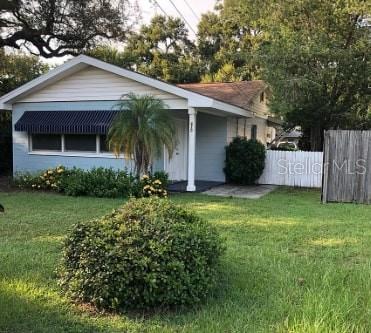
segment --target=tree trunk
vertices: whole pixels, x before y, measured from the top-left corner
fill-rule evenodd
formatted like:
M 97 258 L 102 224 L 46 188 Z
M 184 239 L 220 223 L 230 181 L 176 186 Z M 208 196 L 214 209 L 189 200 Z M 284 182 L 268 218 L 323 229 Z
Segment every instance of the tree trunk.
M 312 127 L 310 131 L 310 139 L 311 151 L 322 151 L 323 149 L 323 129 L 320 127 Z

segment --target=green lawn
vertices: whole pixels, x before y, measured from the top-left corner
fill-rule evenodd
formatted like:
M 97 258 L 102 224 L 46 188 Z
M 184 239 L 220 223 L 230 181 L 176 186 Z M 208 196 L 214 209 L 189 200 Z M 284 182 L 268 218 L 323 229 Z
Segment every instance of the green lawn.
M 54 270 L 60 254 L 62 238 L 73 223 L 103 215 L 121 204 L 121 200 L 86 198 L 73 198 L 49 194 L 17 193 L 0 193 L 0 201 L 6 208 L 6 215 L 0 215 L 0 332 L 185 332 L 371 332 L 371 206 L 343 204 L 321 205 L 319 191 L 280 189 L 259 200 L 249 200 L 209 197 L 201 195 L 174 195 L 173 200 L 192 209 L 217 226 L 226 239 L 228 250 L 223 259 L 223 272 L 219 288 L 206 304 L 184 312 L 159 313 L 149 317 L 138 314 L 122 315 L 98 315 L 90 310 L 71 305 L 60 292 L 56 284 Z

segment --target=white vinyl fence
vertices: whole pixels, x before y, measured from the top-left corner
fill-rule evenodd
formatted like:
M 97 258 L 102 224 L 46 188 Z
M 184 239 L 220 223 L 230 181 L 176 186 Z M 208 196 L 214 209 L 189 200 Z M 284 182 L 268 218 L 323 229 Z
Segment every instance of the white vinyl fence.
M 260 184 L 283 185 L 301 187 L 311 187 L 320 188 L 322 185 L 323 152 L 285 151 L 281 151 L 267 150 L 266 162 L 264 171 L 258 182 Z

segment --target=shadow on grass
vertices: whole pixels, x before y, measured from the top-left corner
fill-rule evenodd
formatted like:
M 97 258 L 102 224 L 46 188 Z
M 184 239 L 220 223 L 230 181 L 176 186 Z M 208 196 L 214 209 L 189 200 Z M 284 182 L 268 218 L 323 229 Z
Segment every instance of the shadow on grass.
M 0 306 L 1 310 L 0 323 L 0 332 L 82 332 L 155 332 L 182 331 L 187 327 L 194 331 L 208 332 L 213 329 L 213 325 L 218 325 L 220 318 L 224 317 L 224 325 L 233 327 L 234 315 L 239 312 L 243 316 L 259 316 L 260 311 L 266 308 L 272 301 L 273 278 L 270 272 L 265 271 L 259 262 L 258 267 L 253 262 L 250 269 L 241 269 L 238 264 L 224 260 L 220 275 L 221 279 L 213 294 L 200 305 L 178 308 L 170 310 L 162 309 L 151 312 L 128 312 L 121 314 L 99 314 L 87 306 L 78 307 L 73 305 L 59 293 L 55 287 L 50 288 L 47 284 L 37 284 L 20 279 L 6 280 L 0 281 Z M 53 280 L 48 282 L 54 284 Z
M 57 333 L 62 332 L 103 332 L 103 330 L 79 316 L 62 308 L 65 306 L 56 304 L 50 305 L 46 300 L 36 296 L 34 299 L 26 297 L 15 290 L 10 290 L 7 288 L 0 288 L 0 295 L 2 306 L 0 324 L 0 332 L 53 332 Z

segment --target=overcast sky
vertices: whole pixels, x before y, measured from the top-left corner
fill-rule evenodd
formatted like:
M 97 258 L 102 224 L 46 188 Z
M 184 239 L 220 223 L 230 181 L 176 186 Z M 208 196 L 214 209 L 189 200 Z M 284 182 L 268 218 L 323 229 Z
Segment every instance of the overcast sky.
M 197 29 L 198 21 L 202 14 L 213 9 L 217 0 L 171 0 L 187 21 L 192 27 L 195 31 Z M 154 0 L 153 1 L 147 0 L 138 0 L 139 5 L 143 13 L 143 20 L 147 23 L 154 14 L 163 14 L 163 13 L 159 6 L 169 15 L 178 17 L 180 16 L 177 11 L 172 4 L 170 0 L 157 0 L 158 6 L 156 5 Z M 190 34 L 193 39 L 194 35 L 187 25 L 188 30 L 190 30 Z M 189 8 L 191 6 L 192 10 Z
M 192 28 L 192 29 L 186 24 L 187 28 L 190 33 L 190 38 L 194 39 L 195 35 L 192 31 L 193 30 L 197 31 L 197 26 L 200 18 L 202 14 L 212 10 L 215 6 L 216 0 L 171 0 L 174 4 L 187 21 Z M 172 16 L 180 17 L 177 11 L 172 4 L 170 0 L 157 0 L 158 6 L 155 3 L 155 1 L 145 0 L 138 0 L 139 7 L 142 13 L 142 23 L 148 23 L 153 16 L 157 14 L 163 14 L 162 10 L 158 7 L 160 6 L 167 15 Z M 65 57 L 61 58 L 56 58 L 44 60 L 48 63 L 52 65 L 56 65 L 62 63 L 68 58 Z

